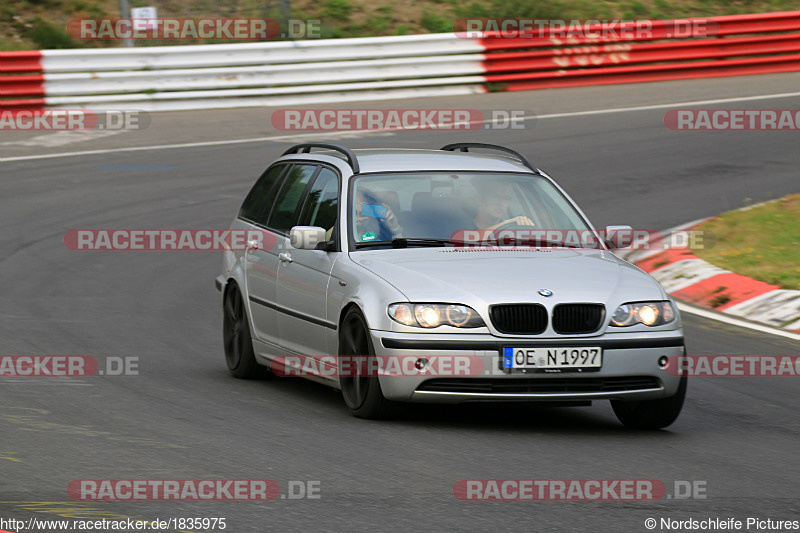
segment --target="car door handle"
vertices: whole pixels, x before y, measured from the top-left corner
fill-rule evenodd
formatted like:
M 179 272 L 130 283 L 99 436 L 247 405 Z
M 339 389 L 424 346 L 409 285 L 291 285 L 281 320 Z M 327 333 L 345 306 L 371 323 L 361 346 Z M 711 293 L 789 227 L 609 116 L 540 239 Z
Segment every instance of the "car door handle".
M 289 254 L 285 252 L 281 252 L 278 256 L 280 260 L 280 261 L 289 263 L 293 262 L 293 260 Z

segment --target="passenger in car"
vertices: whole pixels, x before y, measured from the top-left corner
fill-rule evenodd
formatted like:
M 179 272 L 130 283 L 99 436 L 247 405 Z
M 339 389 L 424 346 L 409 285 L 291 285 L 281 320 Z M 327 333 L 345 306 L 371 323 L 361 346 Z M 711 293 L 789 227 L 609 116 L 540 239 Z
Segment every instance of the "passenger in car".
M 357 242 L 376 241 L 390 241 L 403 236 L 403 229 L 400 225 L 396 215 L 390 207 L 378 199 L 376 194 L 362 187 L 357 191 L 355 208 L 356 238 Z

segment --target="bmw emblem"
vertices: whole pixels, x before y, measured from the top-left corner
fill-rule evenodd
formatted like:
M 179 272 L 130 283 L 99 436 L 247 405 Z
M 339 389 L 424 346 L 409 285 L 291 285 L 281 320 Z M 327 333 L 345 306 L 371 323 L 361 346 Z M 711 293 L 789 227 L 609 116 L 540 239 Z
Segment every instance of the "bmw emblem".
M 552 296 L 553 292 L 551 290 L 547 289 L 540 289 L 538 292 L 541 296 L 548 297 Z

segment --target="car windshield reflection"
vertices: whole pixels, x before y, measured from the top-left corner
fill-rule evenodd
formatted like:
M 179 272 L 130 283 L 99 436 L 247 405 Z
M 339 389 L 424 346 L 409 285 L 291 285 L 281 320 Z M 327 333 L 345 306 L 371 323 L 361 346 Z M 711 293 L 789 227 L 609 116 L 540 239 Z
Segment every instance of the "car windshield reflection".
M 551 246 L 573 247 L 577 245 L 557 236 L 547 236 L 548 230 L 591 232 L 588 224 L 552 183 L 544 177 L 509 173 L 476 173 L 417 173 L 365 174 L 354 178 L 349 202 L 350 224 L 350 238 L 356 249 L 373 249 L 383 247 L 403 248 L 415 246 L 456 246 L 474 242 L 487 244 L 518 245 L 535 240 Z

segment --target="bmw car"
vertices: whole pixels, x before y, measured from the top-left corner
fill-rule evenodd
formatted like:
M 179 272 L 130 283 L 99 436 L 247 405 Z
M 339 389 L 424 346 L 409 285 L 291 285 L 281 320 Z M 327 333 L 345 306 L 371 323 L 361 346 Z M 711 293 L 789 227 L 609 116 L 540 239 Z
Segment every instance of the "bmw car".
M 630 226 L 612 226 L 597 231 L 564 189 L 523 155 L 506 147 L 479 143 L 456 143 L 437 149 L 352 149 L 333 143 L 305 143 L 290 148 L 264 171 L 246 196 L 230 229 L 247 232 L 246 244 L 224 250 L 222 273 L 215 279 L 221 300 L 225 359 L 232 376 L 245 379 L 295 374 L 340 389 L 347 408 L 358 418 L 388 418 L 402 402 L 550 402 L 569 405 L 589 405 L 596 400 L 609 400 L 617 417 L 628 428 L 661 429 L 675 421 L 682 408 L 688 380 L 674 368 L 685 351 L 680 317 L 673 300 L 650 275 L 616 256 L 614 235 L 630 231 Z

